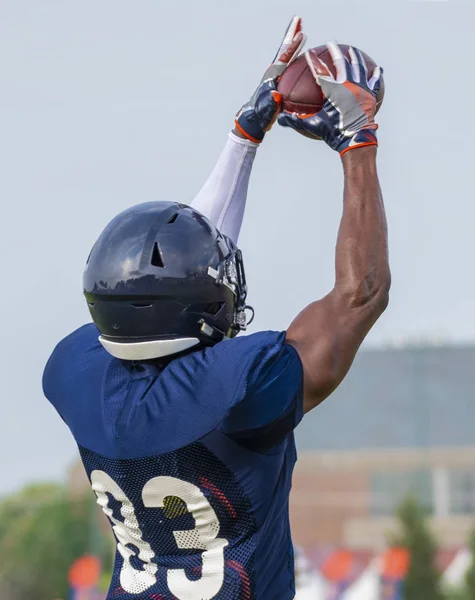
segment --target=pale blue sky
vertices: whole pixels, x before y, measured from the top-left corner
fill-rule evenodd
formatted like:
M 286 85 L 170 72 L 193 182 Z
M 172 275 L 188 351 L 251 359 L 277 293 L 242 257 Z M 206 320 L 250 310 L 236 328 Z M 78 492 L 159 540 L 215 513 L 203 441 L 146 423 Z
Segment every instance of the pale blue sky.
M 475 340 L 473 256 L 474 197 L 472 188 L 475 127 L 472 111 L 475 88 L 470 75 L 475 57 L 473 30 L 475 11 L 473 3 L 388 1 L 338 2 L 261 0 L 182 2 L 108 0 L 73 2 L 61 0 L 1 0 L 0 12 L 1 197 L 3 213 L 1 222 L 3 343 L 0 349 L 1 376 L 4 382 L 0 431 L 1 471 L 0 494 L 32 479 L 60 478 L 76 452 L 68 431 L 43 398 L 40 385 L 43 366 L 55 342 L 89 318 L 81 293 L 81 275 L 90 247 L 105 224 L 119 211 L 138 202 L 162 199 L 189 202 L 209 174 L 224 143 L 236 110 L 249 97 L 272 56 L 292 13 L 302 14 L 311 46 L 334 40 L 360 46 L 385 68 L 387 95 L 380 117 L 380 172 L 390 227 L 393 286 L 391 306 L 371 336 L 370 343 L 379 344 L 401 337 L 441 335 L 451 341 Z M 341 205 L 342 177 L 338 157 L 323 145 L 276 128 L 259 152 L 251 184 L 247 214 L 241 240 L 250 284 L 249 299 L 258 311 L 254 329 L 284 329 L 300 309 L 329 290 L 333 279 L 333 252 Z M 318 410 L 311 418 L 318 424 Z

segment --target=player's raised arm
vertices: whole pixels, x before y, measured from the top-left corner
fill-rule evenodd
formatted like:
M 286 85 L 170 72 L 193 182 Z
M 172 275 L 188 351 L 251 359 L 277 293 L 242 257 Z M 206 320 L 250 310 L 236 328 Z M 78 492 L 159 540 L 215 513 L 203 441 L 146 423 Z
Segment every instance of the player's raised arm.
M 281 110 L 282 100 L 281 96 L 277 91 L 277 80 L 298 55 L 305 42 L 305 36 L 302 32 L 301 17 L 294 17 L 288 27 L 274 59 L 262 78 L 258 87 L 248 102 L 241 108 L 236 117 L 234 130 L 230 134 L 226 145 L 211 175 L 192 203 L 194 208 L 209 218 L 218 229 L 237 243 L 245 208 L 250 177 L 257 150 L 265 135 L 275 122 Z
M 283 114 L 278 121 L 316 139 L 322 139 L 341 154 L 345 179 L 343 211 L 336 249 L 336 277 L 334 289 L 324 298 L 308 306 L 294 321 L 288 329 L 287 341 L 297 349 L 304 367 L 304 403 L 306 412 L 315 407 L 334 391 L 346 375 L 363 340 L 387 306 L 390 286 L 390 271 L 388 261 L 387 228 L 384 207 L 376 167 L 377 126 L 374 122 L 377 93 L 381 72 L 378 68 L 369 82 L 363 56 L 353 48 L 350 53 L 351 63 L 343 56 L 338 46 L 329 45 L 337 72 L 336 79 L 318 58 L 307 52 L 307 60 L 326 98 L 323 110 L 316 115 L 302 118 L 295 114 Z

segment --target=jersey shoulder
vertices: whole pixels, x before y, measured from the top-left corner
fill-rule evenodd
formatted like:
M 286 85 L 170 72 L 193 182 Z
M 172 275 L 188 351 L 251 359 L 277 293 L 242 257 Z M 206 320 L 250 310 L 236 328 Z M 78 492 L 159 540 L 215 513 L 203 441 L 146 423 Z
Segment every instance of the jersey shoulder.
M 83 378 L 91 366 L 107 360 L 108 355 L 98 340 L 100 332 L 93 323 L 84 325 L 67 336 L 56 345 L 44 369 L 42 382 L 45 396 L 55 405 L 54 399 L 66 391 L 74 389 L 75 385 L 79 384 L 82 376 Z
M 262 331 L 252 334 L 238 337 L 224 341 L 217 345 L 204 351 L 202 360 L 209 362 L 209 366 L 219 367 L 220 371 L 215 371 L 215 375 L 225 378 L 229 376 L 240 376 L 246 378 L 246 385 L 253 381 L 247 377 L 255 372 L 255 368 L 259 365 L 267 364 L 274 359 L 285 344 L 285 332 L 267 331 Z
M 201 374 L 197 378 L 206 388 L 206 392 L 221 397 L 221 403 L 229 409 L 239 403 L 247 396 L 252 396 L 260 385 L 265 385 L 266 380 L 273 377 L 272 366 L 279 371 L 288 360 L 288 353 L 287 348 L 293 351 L 286 343 L 284 332 L 264 331 L 253 334 L 239 337 L 224 341 L 215 346 L 193 354 L 190 358 L 195 362 L 195 370 Z
M 250 397 L 254 394 L 260 394 L 267 388 L 271 387 L 276 380 L 280 378 L 282 384 L 282 376 L 284 372 L 289 371 L 289 380 L 301 378 L 302 368 L 300 359 L 295 349 L 286 342 L 286 332 L 264 331 L 236 339 L 232 351 L 237 353 L 241 363 L 243 376 L 246 380 L 246 395 Z
M 148 378 L 141 389 L 138 382 L 127 421 L 127 428 L 121 431 L 121 441 L 127 444 L 129 453 L 134 452 L 143 453 L 145 448 L 152 449 L 157 453 L 168 452 L 196 441 L 219 429 L 226 420 L 234 407 L 240 404 L 255 386 L 259 372 L 277 355 L 285 339 L 285 335 L 277 332 L 262 332 L 225 341 L 214 346 L 195 351 L 171 361 L 156 377 Z M 265 374 L 260 381 L 267 379 Z
M 276 445 L 295 429 L 303 416 L 303 368 L 297 351 L 287 343 L 285 332 L 263 332 L 244 340 L 241 355 L 243 359 L 242 385 L 238 395 L 222 427 L 225 432 L 250 448 L 261 451 L 267 450 Z
M 182 412 L 189 416 L 194 408 L 202 413 L 199 420 L 203 425 L 207 419 L 209 424 L 207 429 L 218 424 L 226 415 L 230 408 L 241 401 L 246 394 L 251 380 L 249 375 L 254 365 L 259 364 L 266 353 L 272 353 L 272 348 L 281 343 L 282 334 L 275 332 L 262 332 L 257 334 L 235 338 L 221 342 L 214 346 L 195 351 L 171 361 L 150 388 L 150 400 L 156 402 L 168 397 L 174 400 L 168 404 L 171 413 Z
M 43 387 L 45 395 L 70 428 L 79 444 L 107 455 L 119 453 L 122 458 L 133 458 L 171 451 L 187 445 L 220 428 L 223 433 L 254 429 L 267 425 L 289 412 L 296 400 L 301 378 L 301 366 L 294 350 L 285 341 L 285 333 L 266 331 L 221 342 L 215 346 L 199 350 L 173 360 L 165 367 L 150 363 L 127 364 L 110 356 L 99 342 L 99 330 L 92 324 L 87 324 L 64 338 L 55 348 L 46 366 L 43 377 Z

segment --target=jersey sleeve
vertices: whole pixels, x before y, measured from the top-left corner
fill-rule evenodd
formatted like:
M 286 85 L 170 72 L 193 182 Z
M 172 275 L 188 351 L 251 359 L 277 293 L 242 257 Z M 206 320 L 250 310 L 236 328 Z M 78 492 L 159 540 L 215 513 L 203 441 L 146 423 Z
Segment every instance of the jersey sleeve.
M 241 338 L 244 342 L 241 351 L 244 365 L 242 375 L 244 385 L 240 386 L 242 397 L 235 399 L 235 403 L 223 425 L 222 430 L 236 441 L 252 450 L 265 451 L 278 443 L 299 424 L 303 416 L 303 368 L 296 350 L 286 342 L 285 332 L 264 332 Z
M 87 324 L 75 331 L 59 342 L 53 351 L 44 369 L 42 380 L 43 391 L 45 396 L 56 409 L 62 418 L 67 421 L 70 410 L 75 404 L 71 400 L 71 395 L 84 385 L 84 377 L 89 373 L 91 364 L 96 364 L 98 356 L 106 354 L 98 340 L 99 333 L 95 325 Z

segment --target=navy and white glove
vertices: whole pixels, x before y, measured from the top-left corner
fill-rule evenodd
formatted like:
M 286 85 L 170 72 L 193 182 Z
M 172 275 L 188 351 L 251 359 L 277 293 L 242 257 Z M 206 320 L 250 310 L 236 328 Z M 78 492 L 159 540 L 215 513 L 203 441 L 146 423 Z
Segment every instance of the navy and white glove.
M 237 129 L 247 138 L 254 142 L 259 143 L 263 140 L 266 132 L 272 127 L 281 111 L 282 103 L 282 96 L 277 91 L 277 82 L 285 70 L 298 56 L 306 41 L 306 37 L 303 33 L 301 18 L 297 16 L 292 19 L 281 44 L 271 65 L 265 73 L 257 89 L 249 101 L 241 108 L 236 117 L 235 124 Z
M 369 81 L 366 63 L 362 54 L 355 48 L 349 48 L 350 61 L 345 57 L 338 45 L 332 43 L 327 45 L 335 67 L 336 79 L 324 62 L 312 51 L 305 52 L 306 59 L 317 83 L 321 88 L 325 99 L 322 110 L 312 115 L 303 115 L 285 112 L 279 116 L 279 125 L 290 127 L 308 137 L 325 141 L 332 149 L 337 151 L 342 155 L 348 151 L 366 146 L 377 145 L 376 132 L 379 126 L 374 122 L 378 95 L 383 71 L 380 67 L 376 67 Z

